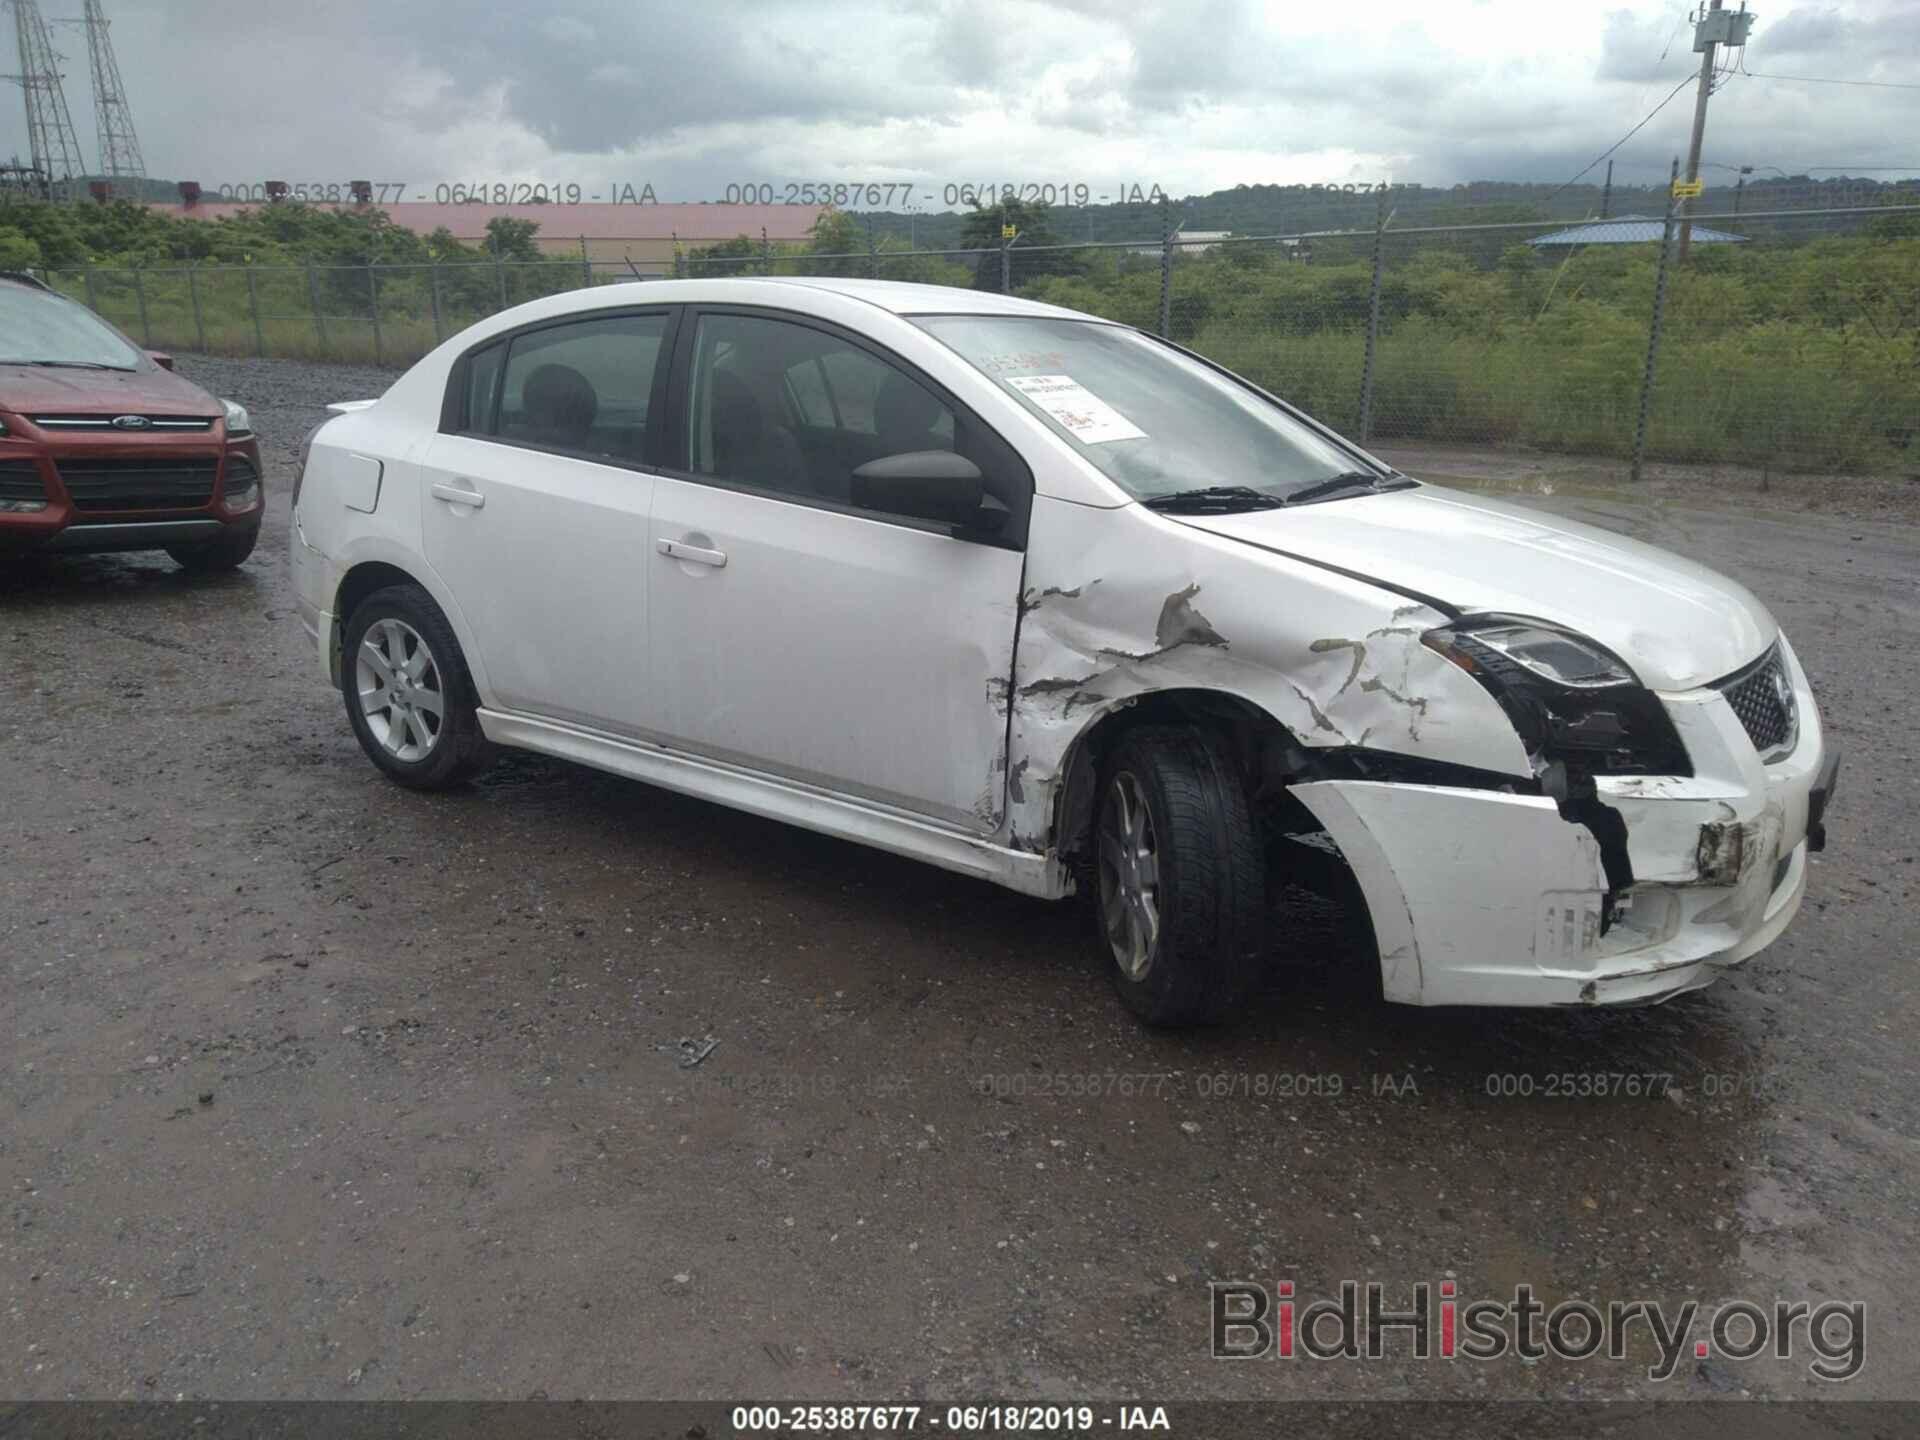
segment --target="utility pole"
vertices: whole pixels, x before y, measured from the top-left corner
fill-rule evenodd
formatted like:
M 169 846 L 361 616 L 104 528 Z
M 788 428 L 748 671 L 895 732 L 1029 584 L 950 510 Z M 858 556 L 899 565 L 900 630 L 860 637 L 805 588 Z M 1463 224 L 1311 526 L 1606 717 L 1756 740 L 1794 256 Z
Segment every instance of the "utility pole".
M 1668 260 L 1673 247 L 1676 207 L 1680 202 L 1675 193 L 1679 175 L 1678 156 L 1674 158 L 1667 195 L 1661 242 L 1656 272 L 1648 342 L 1643 371 L 1630 469 L 1630 480 L 1637 484 L 1642 477 L 1657 359 L 1662 334 L 1665 299 L 1668 282 Z
M 1753 19 L 1743 8 L 1738 13 L 1725 11 L 1720 0 L 1709 0 L 1708 8 L 1698 13 L 1693 50 L 1703 53 L 1685 175 L 1689 187 L 1697 181 L 1709 98 L 1712 91 L 1716 57 L 1719 45 L 1737 48 L 1745 44 Z M 1690 199 L 1683 199 L 1680 206 L 1681 221 L 1676 262 L 1684 265 L 1688 257 L 1691 239 Z
M 1614 161 L 1609 158 L 1606 178 L 1600 205 L 1599 218 L 1604 219 L 1608 218 L 1610 207 L 1610 199 L 1614 165 Z

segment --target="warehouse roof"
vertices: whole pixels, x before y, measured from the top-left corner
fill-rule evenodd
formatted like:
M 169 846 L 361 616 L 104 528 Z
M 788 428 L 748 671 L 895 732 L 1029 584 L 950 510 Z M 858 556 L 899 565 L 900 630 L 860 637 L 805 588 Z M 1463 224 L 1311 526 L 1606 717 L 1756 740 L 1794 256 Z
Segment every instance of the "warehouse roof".
M 1628 244 L 1660 241 L 1664 222 L 1662 218 L 1628 215 L 1608 220 L 1586 223 L 1530 239 L 1526 243 L 1538 247 L 1553 247 L 1596 244 Z M 1692 227 L 1692 244 L 1744 242 L 1748 237 L 1696 224 Z
M 770 241 L 795 241 L 807 239 L 824 206 L 776 204 L 760 205 L 705 203 L 454 204 L 402 201 L 361 207 L 348 203 L 320 202 L 326 208 L 341 210 L 380 210 L 397 226 L 425 235 L 443 226 L 459 240 L 483 238 L 489 220 L 501 216 L 538 222 L 541 239 L 677 239 L 701 243 L 731 239 L 743 233 L 757 239 L 763 230 Z M 205 200 L 191 205 L 154 202 L 147 207 L 177 218 L 213 220 L 267 207 L 265 202 Z

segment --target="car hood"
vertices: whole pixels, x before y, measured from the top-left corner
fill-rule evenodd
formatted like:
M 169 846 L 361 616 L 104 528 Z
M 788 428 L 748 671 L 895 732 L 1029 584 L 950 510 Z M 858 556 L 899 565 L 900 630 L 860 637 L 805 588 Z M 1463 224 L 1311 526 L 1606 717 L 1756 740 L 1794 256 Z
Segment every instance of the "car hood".
M 204 390 L 174 373 L 158 367 L 131 371 L 55 368 L 0 363 L 0 408 L 20 413 L 107 414 L 135 413 L 217 417 L 224 413 L 221 405 Z
M 1545 620 L 1591 637 L 1621 656 L 1649 688 L 1687 690 L 1727 675 L 1758 656 L 1778 634 L 1774 619 L 1746 588 L 1702 566 L 1643 543 L 1514 504 L 1423 484 L 1422 487 L 1282 509 L 1176 518 L 1197 528 L 1366 577 L 1393 589 L 1438 600 L 1462 612 L 1504 612 Z

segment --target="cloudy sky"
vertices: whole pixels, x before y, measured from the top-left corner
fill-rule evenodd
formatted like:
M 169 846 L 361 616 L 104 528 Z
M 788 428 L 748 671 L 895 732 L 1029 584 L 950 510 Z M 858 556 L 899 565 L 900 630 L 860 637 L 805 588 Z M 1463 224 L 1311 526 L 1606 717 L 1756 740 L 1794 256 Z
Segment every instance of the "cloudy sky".
M 1176 196 L 1241 183 L 1382 179 L 1440 185 L 1481 178 L 1565 180 L 1618 138 L 1696 68 L 1684 3 L 1542 6 L 1535 0 L 1385 0 L 1317 7 L 1214 0 L 1104 4 L 1088 0 L 546 0 L 523 6 L 437 0 L 105 0 L 150 175 L 202 181 L 376 179 L 425 183 L 506 179 L 651 184 L 661 200 L 718 199 L 727 183 L 797 179 L 912 182 L 1085 181 L 1097 189 L 1156 182 Z M 1851 87 L 1735 77 L 1713 99 L 1705 159 L 1725 165 L 1920 172 L 1920 89 Z M 1744 61 L 1751 72 L 1920 84 L 1920 0 L 1860 0 L 1828 5 L 1785 0 L 1758 20 Z M 1618 152 L 1621 179 L 1656 180 L 1687 139 L 1690 88 Z M 82 32 L 60 26 L 70 106 L 90 164 L 95 140 Z M 0 153 L 27 148 L 17 94 L 0 99 Z M 78 10 L 78 0 L 41 0 L 49 18 Z M 8 23 L 0 69 L 13 69 Z

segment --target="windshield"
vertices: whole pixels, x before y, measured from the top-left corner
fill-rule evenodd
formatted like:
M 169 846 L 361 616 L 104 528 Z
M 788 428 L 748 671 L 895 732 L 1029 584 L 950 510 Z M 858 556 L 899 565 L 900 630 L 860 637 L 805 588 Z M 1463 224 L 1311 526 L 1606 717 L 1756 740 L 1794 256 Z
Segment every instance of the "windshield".
M 83 306 L 37 288 L 13 283 L 0 283 L 0 363 L 59 364 L 132 370 L 138 367 L 141 353 Z
M 1132 496 L 1144 501 L 1207 487 L 1239 487 L 1279 498 L 1363 469 L 1363 462 L 1249 389 L 1166 346 L 1122 327 L 1090 321 L 1002 316 L 918 316 L 917 323 L 997 382 Z

